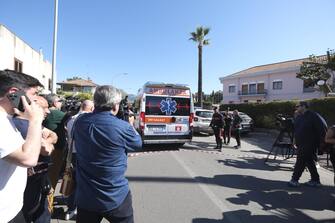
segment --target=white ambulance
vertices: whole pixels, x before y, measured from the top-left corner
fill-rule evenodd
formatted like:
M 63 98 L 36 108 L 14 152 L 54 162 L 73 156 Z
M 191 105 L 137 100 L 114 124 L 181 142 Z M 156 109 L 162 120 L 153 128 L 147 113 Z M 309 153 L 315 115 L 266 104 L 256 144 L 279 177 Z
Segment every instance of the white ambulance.
M 153 82 L 147 82 L 139 91 L 135 103 L 135 127 L 141 135 L 144 144 L 177 144 L 182 145 L 186 142 L 191 142 L 192 137 L 194 110 L 192 95 L 190 89 L 187 85 L 159 83 Z

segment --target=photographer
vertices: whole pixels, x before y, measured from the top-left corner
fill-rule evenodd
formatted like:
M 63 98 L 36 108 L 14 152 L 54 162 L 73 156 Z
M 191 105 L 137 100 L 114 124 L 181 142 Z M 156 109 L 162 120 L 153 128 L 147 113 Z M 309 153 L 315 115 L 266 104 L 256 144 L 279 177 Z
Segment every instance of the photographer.
M 309 105 L 306 101 L 302 101 L 296 105 L 297 116 L 294 122 L 294 133 L 295 141 L 297 148 L 297 157 L 295 166 L 291 181 L 288 182 L 288 186 L 295 187 L 299 186 L 299 180 L 306 166 L 311 174 L 311 180 L 306 183 L 307 187 L 308 186 L 316 187 L 321 185 L 319 175 L 317 171 L 315 163 L 317 159 L 317 152 L 319 147 L 322 143 L 326 134 L 327 125 L 322 117 L 317 113 L 309 110 Z
M 97 87 L 94 96 L 94 103 L 95 109 L 93 113 L 82 114 L 77 120 L 73 127 L 75 147 L 77 151 L 77 169 L 76 176 L 77 184 L 81 186 L 76 188 L 76 200 L 78 208 L 76 221 L 79 223 L 86 223 L 99 222 L 105 217 L 109 222 L 118 223 L 125 222 L 134 223 L 131 193 L 129 187 L 125 174 L 127 167 L 127 152 L 142 149 L 142 139 L 133 126 L 134 122 L 134 117 L 129 117 L 129 123 L 115 117 L 119 109 L 121 98 L 121 92 L 114 87 L 105 85 Z

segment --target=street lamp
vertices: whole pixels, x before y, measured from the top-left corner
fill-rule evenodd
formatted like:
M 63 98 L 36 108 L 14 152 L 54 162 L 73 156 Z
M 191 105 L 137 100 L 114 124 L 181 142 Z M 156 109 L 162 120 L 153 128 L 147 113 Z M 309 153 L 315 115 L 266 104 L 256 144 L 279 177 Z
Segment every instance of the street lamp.
M 128 75 L 128 73 L 119 73 L 112 76 L 112 78 L 111 83 L 112 81 L 112 86 L 114 86 L 113 82 L 115 81 L 113 80 L 120 76 L 124 75 Z
M 55 0 L 54 18 L 54 27 L 53 44 L 53 48 L 52 65 L 52 84 L 51 91 L 52 93 L 56 93 L 56 57 L 57 39 L 57 33 L 58 15 L 58 0 Z

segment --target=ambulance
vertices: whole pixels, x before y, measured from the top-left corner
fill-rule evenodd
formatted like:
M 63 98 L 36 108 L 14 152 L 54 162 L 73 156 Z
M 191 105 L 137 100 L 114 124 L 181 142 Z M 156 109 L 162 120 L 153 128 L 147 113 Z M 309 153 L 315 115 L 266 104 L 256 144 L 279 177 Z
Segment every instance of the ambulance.
M 152 82 L 148 82 L 139 90 L 134 104 L 135 116 L 135 127 L 141 136 L 144 144 L 177 144 L 181 147 L 184 143 L 192 141 L 192 137 L 194 110 L 193 100 L 190 88 L 186 85 L 180 84 L 173 84 Z

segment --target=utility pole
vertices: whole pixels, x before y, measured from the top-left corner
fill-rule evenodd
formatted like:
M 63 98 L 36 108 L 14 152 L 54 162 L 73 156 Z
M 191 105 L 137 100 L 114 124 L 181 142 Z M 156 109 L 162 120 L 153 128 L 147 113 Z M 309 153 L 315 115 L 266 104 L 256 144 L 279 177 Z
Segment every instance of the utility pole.
M 56 71 L 56 59 L 57 41 L 57 28 L 58 22 L 58 0 L 55 0 L 54 17 L 54 27 L 53 44 L 53 49 L 52 66 L 52 85 L 51 92 L 55 94 L 56 92 L 56 78 L 57 80 Z

